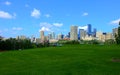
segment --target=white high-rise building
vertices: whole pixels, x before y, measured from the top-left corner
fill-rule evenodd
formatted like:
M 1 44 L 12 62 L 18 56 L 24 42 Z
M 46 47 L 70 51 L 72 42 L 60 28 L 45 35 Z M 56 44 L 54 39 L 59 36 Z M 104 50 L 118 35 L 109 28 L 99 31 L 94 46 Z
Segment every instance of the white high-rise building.
M 78 26 L 71 26 L 70 29 L 70 40 L 78 40 Z
M 58 40 L 61 40 L 62 38 L 62 34 L 58 34 Z
M 44 31 L 40 31 L 40 38 L 43 42 L 44 40 Z
M 83 29 L 79 29 L 79 32 L 80 40 L 84 39 L 86 35 L 86 31 Z
M 50 32 L 48 35 L 48 39 L 50 40 L 51 39 L 55 39 L 55 33 L 54 32 Z
M 55 34 L 56 33 L 52 32 L 52 39 L 55 39 Z

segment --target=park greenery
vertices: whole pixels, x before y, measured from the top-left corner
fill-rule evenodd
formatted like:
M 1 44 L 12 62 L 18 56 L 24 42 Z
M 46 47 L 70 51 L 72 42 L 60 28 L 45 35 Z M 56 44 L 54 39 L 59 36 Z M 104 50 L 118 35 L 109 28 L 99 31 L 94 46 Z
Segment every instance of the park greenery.
M 0 75 L 120 75 L 120 46 L 118 45 L 93 45 L 85 44 L 87 45 L 75 44 L 65 44 L 64 46 L 60 47 L 47 47 L 41 48 L 29 49 L 18 51 L 14 51 L 0 52 Z
M 39 48 L 44 47 L 48 47 L 49 46 L 49 42 L 48 41 L 43 43 L 35 44 L 37 43 L 32 43 L 30 39 L 21 39 L 11 38 L 4 40 L 3 40 L 1 36 L 0 43 L 0 50 L 4 51 L 7 50 L 20 50 L 33 48 L 37 48 L 38 47 Z
M 104 42 L 96 40 L 92 40 L 88 41 L 80 40 L 79 41 L 75 40 L 60 40 L 57 42 L 53 43 L 49 43 L 49 41 L 45 41 L 41 43 L 32 43 L 30 39 L 19 39 L 11 38 L 4 40 L 3 40 L 1 36 L 0 43 L 0 50 L 4 51 L 9 50 L 20 50 L 27 49 L 36 48 L 40 48 L 54 46 L 62 46 L 68 44 L 84 44 L 99 45 L 111 45 L 116 44 L 115 40 L 111 39 L 107 40 Z
M 0 40 L 0 49 L 3 50 L 17 50 L 24 49 L 33 48 L 33 45 L 29 39 L 24 39 L 24 40 L 12 38 L 11 38 L 4 40 Z
M 120 21 L 119 23 L 118 32 L 115 36 L 116 43 L 119 44 L 120 44 Z
M 87 41 L 81 40 L 77 41 L 75 40 L 69 41 L 71 40 L 59 40 L 58 42 L 54 43 L 49 43 L 49 41 L 45 41 L 42 43 L 32 43 L 30 39 L 19 39 L 11 38 L 4 40 L 2 36 L 0 36 L 0 51 L 7 51 L 5 52 L 0 52 L 0 75 L 120 75 L 120 51 L 120 45 L 119 47 L 120 41 L 120 25 L 118 28 L 118 36 L 117 34 L 115 40 L 111 39 L 107 40 L 104 42 L 103 42 L 96 40 Z M 8 51 L 5 50 L 10 50 Z

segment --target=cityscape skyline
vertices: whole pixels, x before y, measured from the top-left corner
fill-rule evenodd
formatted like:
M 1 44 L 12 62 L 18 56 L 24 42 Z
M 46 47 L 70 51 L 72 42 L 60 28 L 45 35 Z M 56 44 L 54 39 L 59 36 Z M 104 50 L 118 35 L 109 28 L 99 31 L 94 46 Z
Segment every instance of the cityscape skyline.
M 18 1 L 14 0 L 0 0 L 0 36 L 2 36 L 6 38 L 19 36 L 20 35 L 24 35 L 28 37 L 30 37 L 33 35 L 36 37 L 40 37 L 40 30 L 44 30 L 45 31 L 45 35 L 49 34 L 49 32 L 55 32 L 55 34 L 60 34 L 60 33 L 64 34 L 68 34 L 69 31 L 70 33 L 70 27 L 73 25 L 78 26 L 78 28 L 81 28 L 86 29 L 87 24 L 90 24 L 99 31 L 106 32 L 112 32 L 112 29 L 118 27 L 118 23 L 120 20 L 120 9 L 119 11 L 120 4 L 119 6 L 120 1 L 118 0 L 114 0 L 108 1 L 110 2 L 104 0 L 100 1 L 93 0 L 89 1 L 85 0 L 84 1 L 74 0 L 69 1 L 59 0 L 50 0 L 52 1 L 47 0 L 43 1 L 41 0 L 37 1 L 29 0 L 22 0 Z

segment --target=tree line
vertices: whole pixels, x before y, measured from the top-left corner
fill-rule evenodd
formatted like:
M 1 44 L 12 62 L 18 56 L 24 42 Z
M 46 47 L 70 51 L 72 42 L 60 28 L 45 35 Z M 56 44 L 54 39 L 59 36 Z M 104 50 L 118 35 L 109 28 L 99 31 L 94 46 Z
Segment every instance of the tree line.
M 115 36 L 115 39 L 117 44 L 120 44 L 120 22 L 119 20 L 118 32 Z
M 47 41 L 43 43 L 35 44 L 37 43 L 32 43 L 30 39 L 21 39 L 11 38 L 4 40 L 3 39 L 0 35 L 0 50 L 4 51 L 5 50 L 20 50 L 27 49 L 40 47 L 38 48 L 43 47 L 49 46 L 49 42 Z

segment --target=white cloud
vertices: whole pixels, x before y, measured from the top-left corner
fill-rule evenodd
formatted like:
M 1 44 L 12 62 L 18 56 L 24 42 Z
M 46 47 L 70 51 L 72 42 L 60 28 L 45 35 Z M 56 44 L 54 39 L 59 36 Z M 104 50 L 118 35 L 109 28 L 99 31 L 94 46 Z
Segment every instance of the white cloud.
M 39 32 L 42 31 L 52 31 L 50 29 L 46 27 L 42 27 L 39 31 Z
M 52 26 L 52 24 L 46 22 L 42 22 L 41 24 L 40 22 L 40 27 L 46 27 L 51 28 Z
M 3 4 L 7 5 L 11 5 L 11 2 L 7 1 Z
M 38 31 L 42 31 L 40 30 L 45 31 L 51 31 L 51 28 L 54 26 L 52 24 L 45 22 L 44 22 L 40 23 L 40 25 L 41 29 Z
M 120 21 L 120 17 L 119 19 L 114 20 L 109 23 L 111 24 L 115 25 L 113 24 L 118 25 Z
M 63 23 L 53 23 L 54 26 L 59 27 L 63 26 Z
M 84 16 L 88 16 L 88 14 L 89 13 L 85 12 L 81 15 Z
M 15 13 L 12 15 L 9 13 L 4 11 L 0 11 L 0 18 L 10 19 L 15 18 L 16 14 Z
M 50 14 L 45 14 L 46 19 L 47 18 L 51 17 Z
M 12 30 L 20 31 L 24 29 L 20 27 L 13 27 Z
M 31 12 L 31 16 L 35 18 L 39 18 L 41 14 L 40 11 L 40 10 L 33 8 L 35 9 Z
M 88 26 L 79 26 L 78 29 L 82 29 L 87 30 L 88 28 Z
M 40 25 L 41 29 L 38 31 L 42 31 L 40 30 L 45 31 L 53 31 L 57 29 L 59 27 L 63 26 L 63 24 L 61 23 L 52 23 L 52 24 L 45 22 L 44 22 L 40 23 Z

